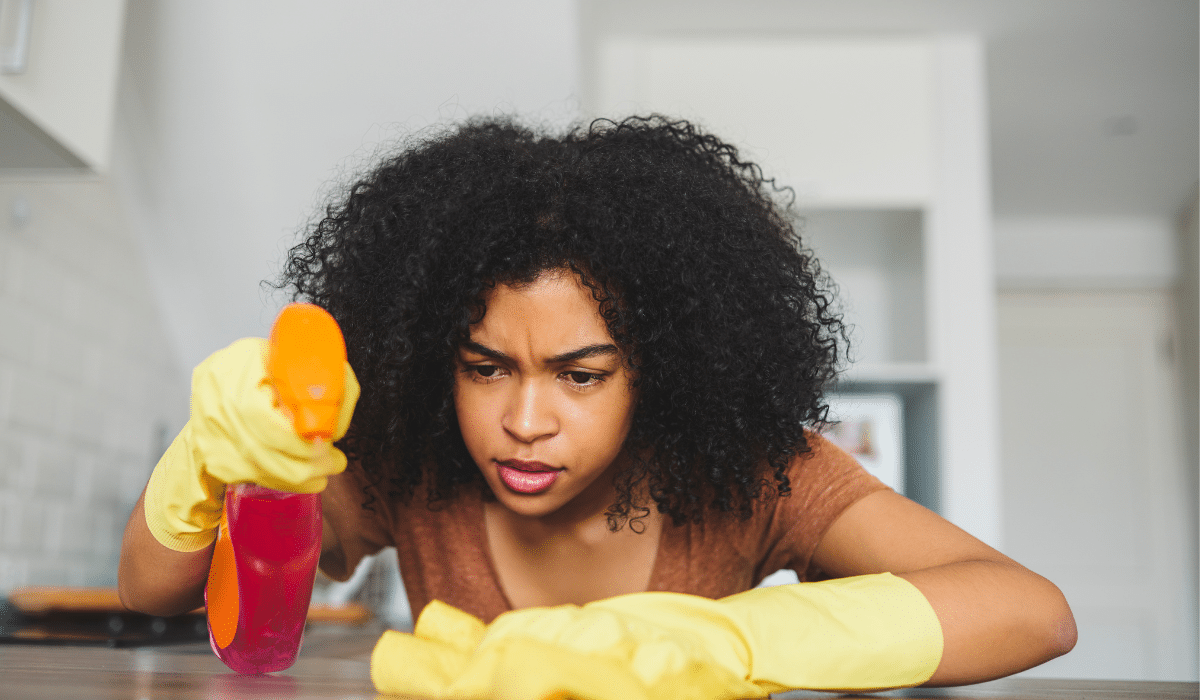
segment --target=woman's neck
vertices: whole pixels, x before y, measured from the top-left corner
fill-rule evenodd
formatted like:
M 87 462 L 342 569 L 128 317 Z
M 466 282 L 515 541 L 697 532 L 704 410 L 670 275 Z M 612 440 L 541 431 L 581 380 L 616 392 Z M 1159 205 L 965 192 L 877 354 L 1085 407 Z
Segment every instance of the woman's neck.
M 605 490 L 598 489 L 587 500 L 573 499 L 570 507 L 540 518 L 522 516 L 508 509 L 499 501 L 484 502 L 484 520 L 489 552 L 502 590 L 512 606 L 518 608 L 540 605 L 579 604 L 616 595 L 646 590 L 652 578 L 663 526 L 663 515 L 653 508 L 640 521 L 642 525 L 636 531 L 627 524 L 615 532 L 608 527 L 607 510 L 618 499 L 615 486 L 610 479 Z

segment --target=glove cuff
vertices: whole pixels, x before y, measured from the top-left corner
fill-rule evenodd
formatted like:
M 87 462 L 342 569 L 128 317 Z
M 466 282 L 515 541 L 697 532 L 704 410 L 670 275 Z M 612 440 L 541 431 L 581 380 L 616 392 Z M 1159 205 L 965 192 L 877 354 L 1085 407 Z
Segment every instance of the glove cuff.
M 908 581 L 887 573 L 755 589 L 721 599 L 746 632 L 751 646 L 750 679 L 771 693 L 790 689 L 867 690 L 914 686 L 928 681 L 940 663 L 943 650 L 943 635 L 939 619 L 922 593 Z
M 180 552 L 192 552 L 204 549 L 215 541 L 223 504 L 224 484 L 201 473 L 193 454 L 191 427 L 190 421 L 171 444 L 153 470 L 145 491 L 143 507 L 148 528 L 155 539 L 168 548 Z

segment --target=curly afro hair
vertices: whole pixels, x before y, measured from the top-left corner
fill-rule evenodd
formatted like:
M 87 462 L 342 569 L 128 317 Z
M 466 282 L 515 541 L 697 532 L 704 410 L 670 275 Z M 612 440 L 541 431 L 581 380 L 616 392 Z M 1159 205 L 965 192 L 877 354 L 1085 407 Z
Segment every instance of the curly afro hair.
M 348 188 L 290 252 L 279 285 L 330 311 L 344 330 L 349 358 L 363 388 L 349 434 L 339 444 L 375 484 L 388 483 L 389 498 L 409 498 L 421 487 L 431 506 L 454 495 L 459 486 L 484 483 L 461 438 L 452 396 L 456 348 L 486 311 L 483 299 L 495 284 L 530 282 L 547 270 L 570 268 L 592 290 L 614 341 L 626 351 L 639 399 L 625 449 L 635 458 L 618 479 L 618 499 L 607 512 L 613 530 L 649 511 L 633 494 L 648 492 L 659 510 L 678 524 L 716 511 L 748 516 L 756 502 L 790 492 L 785 470 L 792 458 L 809 450 L 805 429 L 825 423 L 824 389 L 836 376 L 847 336 L 817 262 L 801 244 L 780 193 L 756 165 L 739 159 L 736 148 L 684 121 L 652 116 L 591 123 L 560 136 L 540 132 L 507 119 L 475 120 L 413 144 L 389 157 Z

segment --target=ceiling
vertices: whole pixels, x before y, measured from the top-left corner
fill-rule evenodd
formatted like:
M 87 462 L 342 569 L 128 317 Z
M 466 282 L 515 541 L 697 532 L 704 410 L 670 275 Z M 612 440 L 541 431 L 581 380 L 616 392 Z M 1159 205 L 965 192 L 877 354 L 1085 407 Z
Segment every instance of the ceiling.
M 1175 217 L 1194 194 L 1200 157 L 1200 13 L 1196 0 L 804 0 L 582 0 L 581 21 L 584 48 L 609 35 L 746 36 L 846 33 L 926 33 L 967 32 L 984 37 L 987 49 L 994 212 L 1001 217 Z

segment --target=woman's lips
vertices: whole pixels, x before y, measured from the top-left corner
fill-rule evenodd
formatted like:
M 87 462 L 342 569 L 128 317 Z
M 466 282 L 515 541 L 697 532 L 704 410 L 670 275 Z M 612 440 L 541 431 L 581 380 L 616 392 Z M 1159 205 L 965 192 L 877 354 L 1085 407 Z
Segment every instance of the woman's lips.
M 557 479 L 562 470 L 539 462 L 530 462 L 518 460 L 508 460 L 500 462 L 496 462 L 500 478 L 509 489 L 518 493 L 527 494 L 536 494 L 547 490 Z

